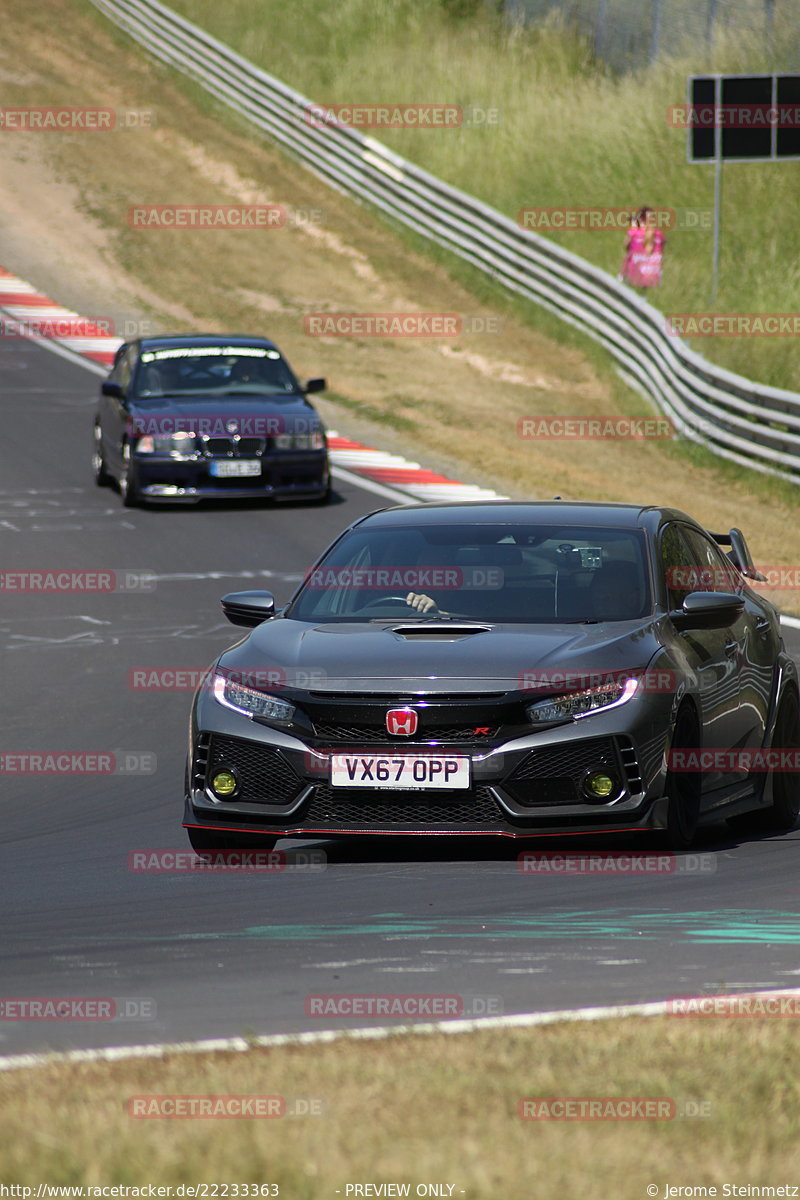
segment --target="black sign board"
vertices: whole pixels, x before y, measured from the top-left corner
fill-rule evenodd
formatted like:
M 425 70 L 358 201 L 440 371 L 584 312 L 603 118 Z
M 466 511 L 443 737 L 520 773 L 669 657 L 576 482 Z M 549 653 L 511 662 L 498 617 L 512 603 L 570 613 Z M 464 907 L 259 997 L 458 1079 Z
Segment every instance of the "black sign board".
M 800 75 L 709 75 L 689 77 L 689 101 L 686 122 L 688 137 L 688 158 L 690 162 L 725 160 L 751 161 L 800 159 Z

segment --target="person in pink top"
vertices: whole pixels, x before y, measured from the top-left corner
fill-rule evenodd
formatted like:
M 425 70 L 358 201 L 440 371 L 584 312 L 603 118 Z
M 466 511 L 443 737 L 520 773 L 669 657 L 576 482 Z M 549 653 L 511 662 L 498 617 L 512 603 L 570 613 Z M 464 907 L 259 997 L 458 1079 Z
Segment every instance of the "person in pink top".
M 625 256 L 619 277 L 635 287 L 649 287 L 658 286 L 661 282 L 665 239 L 662 231 L 657 226 L 651 209 L 644 207 L 634 216 L 626 238 Z

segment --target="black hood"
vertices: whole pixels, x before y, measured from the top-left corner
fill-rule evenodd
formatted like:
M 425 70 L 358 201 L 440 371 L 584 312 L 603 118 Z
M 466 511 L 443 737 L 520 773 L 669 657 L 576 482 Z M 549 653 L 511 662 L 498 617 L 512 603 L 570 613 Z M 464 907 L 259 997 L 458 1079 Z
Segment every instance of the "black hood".
M 308 623 L 278 618 L 258 626 L 244 641 L 223 654 L 219 664 L 236 672 L 286 671 L 286 679 L 320 692 L 379 692 L 394 691 L 457 692 L 525 690 L 524 673 L 538 671 L 559 674 L 623 672 L 646 667 L 661 644 L 654 620 L 581 624 L 526 625 L 483 625 L 477 622 L 429 622 L 416 620 L 373 623 Z

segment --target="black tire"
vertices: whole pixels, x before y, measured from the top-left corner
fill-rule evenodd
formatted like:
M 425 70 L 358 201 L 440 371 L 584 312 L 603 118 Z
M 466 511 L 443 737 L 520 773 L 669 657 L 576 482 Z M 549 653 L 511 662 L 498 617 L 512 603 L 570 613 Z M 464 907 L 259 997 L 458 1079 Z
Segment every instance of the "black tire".
M 786 770 L 772 773 L 773 793 L 773 803 L 768 807 L 728 819 L 733 829 L 745 832 L 785 832 L 793 829 L 800 814 L 800 783 L 795 772 Z M 787 688 L 780 700 L 770 748 L 784 750 L 800 750 L 800 702 L 794 688 Z
M 127 508 L 136 507 L 139 503 L 139 496 L 136 485 L 135 473 L 131 457 L 129 444 L 125 443 L 123 447 L 122 459 L 123 463 L 122 474 L 119 481 L 119 490 L 123 506 Z
M 186 829 L 192 849 L 199 853 L 213 851 L 238 850 L 253 850 L 272 851 L 277 841 L 277 837 L 266 835 L 264 836 L 194 827 L 190 826 Z
M 104 487 L 108 486 L 113 482 L 112 478 L 107 469 L 102 449 L 102 441 L 100 423 L 95 421 L 93 436 L 92 466 L 95 482 L 98 487 Z
M 701 798 L 701 776 L 699 771 L 688 772 L 668 770 L 665 786 L 665 794 L 668 799 L 666 825 L 664 840 L 671 850 L 688 850 L 693 843 L 699 821 Z M 671 746 L 671 750 L 699 748 L 699 726 L 695 711 L 686 703 L 679 711 L 676 719 Z

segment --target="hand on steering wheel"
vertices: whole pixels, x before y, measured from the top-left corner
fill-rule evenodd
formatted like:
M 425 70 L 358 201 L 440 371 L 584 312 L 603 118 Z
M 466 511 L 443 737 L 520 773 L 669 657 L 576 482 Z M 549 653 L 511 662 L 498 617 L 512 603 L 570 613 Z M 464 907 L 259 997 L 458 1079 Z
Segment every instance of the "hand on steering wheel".
M 367 607 L 371 608 L 391 604 L 405 604 L 421 613 L 432 611 L 438 611 L 436 603 L 432 598 L 424 594 L 410 592 L 406 595 L 394 594 L 382 597 L 371 602 Z

